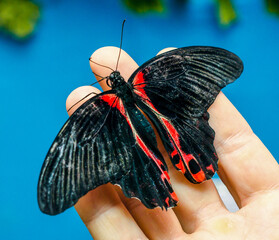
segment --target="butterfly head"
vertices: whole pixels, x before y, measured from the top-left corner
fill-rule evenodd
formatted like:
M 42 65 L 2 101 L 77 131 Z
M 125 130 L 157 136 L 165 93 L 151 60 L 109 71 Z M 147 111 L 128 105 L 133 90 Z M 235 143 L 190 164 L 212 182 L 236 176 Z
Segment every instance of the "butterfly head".
M 109 76 L 107 80 L 107 85 L 112 88 L 115 88 L 121 85 L 126 82 L 125 81 L 124 78 L 121 76 L 119 71 L 113 71 Z

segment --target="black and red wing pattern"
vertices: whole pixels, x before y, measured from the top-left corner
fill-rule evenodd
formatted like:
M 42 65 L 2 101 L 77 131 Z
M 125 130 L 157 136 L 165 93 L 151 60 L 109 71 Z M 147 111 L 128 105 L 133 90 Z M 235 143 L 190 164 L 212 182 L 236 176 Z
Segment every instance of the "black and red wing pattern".
M 176 206 L 178 199 L 172 188 L 167 170 L 167 166 L 163 158 L 157 148 L 156 138 L 153 129 L 142 113 L 138 110 L 135 105 L 131 107 L 125 106 L 127 118 L 134 133 L 137 141 L 136 147 L 137 153 L 134 155 L 131 170 L 124 176 L 120 180 L 111 182 L 121 186 L 123 192 L 128 198 L 134 197 L 140 199 L 143 204 L 148 208 L 154 208 L 156 207 L 167 208 Z
M 187 47 L 173 50 L 157 56 L 144 64 L 136 70 L 129 80 L 129 84 L 134 88 L 135 97 L 137 104 L 148 116 L 152 120 L 158 131 L 168 152 L 173 164 L 178 170 L 182 171 L 189 181 L 196 183 L 202 182 L 211 178 L 218 167 L 217 163 L 218 159 L 213 144 L 214 137 L 215 133 L 208 123 L 209 115 L 206 111 L 214 101 L 221 89 L 239 77 L 243 70 L 243 66 L 242 62 L 236 55 L 223 49 L 211 47 Z
M 122 188 L 127 197 L 138 197 L 147 207 L 170 207 L 175 206 L 177 199 L 171 187 L 165 165 L 160 153 L 152 146 L 156 141 L 155 136 L 148 122 L 135 107 L 128 106 L 132 121 L 121 100 L 112 91 L 95 96 L 78 108 L 65 124 L 56 137 L 47 155 L 40 174 L 38 186 L 38 201 L 40 209 L 45 213 L 52 215 L 60 213 L 72 206 L 84 195 L 89 191 L 103 184 L 110 182 L 119 184 Z M 140 118 L 140 123 L 134 120 L 135 117 Z

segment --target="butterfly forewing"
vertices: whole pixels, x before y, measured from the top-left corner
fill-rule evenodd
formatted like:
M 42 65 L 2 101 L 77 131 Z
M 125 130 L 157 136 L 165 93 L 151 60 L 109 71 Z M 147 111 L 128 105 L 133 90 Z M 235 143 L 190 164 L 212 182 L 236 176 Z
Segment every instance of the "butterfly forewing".
M 243 70 L 243 66 L 242 62 L 235 54 L 223 49 L 211 47 L 188 47 L 177 49 L 161 54 L 145 63 L 135 71 L 128 82 L 133 85 L 136 93 L 147 97 L 157 110 L 167 116 L 171 116 L 174 111 L 179 112 L 185 116 L 192 117 L 197 117 L 202 116 L 213 102 L 221 89 L 239 77 Z
M 119 110 L 117 105 L 118 99 L 114 93 L 109 93 L 93 97 L 85 103 L 78 109 L 74 113 L 65 124 L 55 139 L 47 155 L 41 171 L 38 186 L 38 200 L 40 208 L 43 212 L 53 215 L 63 211 L 76 203 L 78 199 L 90 190 L 108 182 L 119 179 L 130 170 L 132 159 L 135 153 L 134 146 L 136 142 L 130 127 L 125 118 Z

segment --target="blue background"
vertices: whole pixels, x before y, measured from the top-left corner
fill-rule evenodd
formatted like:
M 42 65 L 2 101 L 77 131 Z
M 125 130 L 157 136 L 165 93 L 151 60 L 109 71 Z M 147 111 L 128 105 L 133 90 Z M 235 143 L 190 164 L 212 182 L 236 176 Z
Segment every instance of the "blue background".
M 14 239 L 91 239 L 89 234 L 73 208 L 60 215 L 53 217 L 42 214 L 37 207 L 36 192 L 38 175 L 46 153 L 56 134 L 66 120 L 65 101 L 69 93 L 77 87 L 90 84 L 95 81 L 89 67 L 88 58 L 97 48 L 109 45 L 119 46 L 121 23 L 125 17 L 127 21 L 124 33 L 123 49 L 127 52 L 140 64 L 154 56 L 157 52 L 166 47 L 180 47 L 192 45 L 209 45 L 222 47 L 235 53 L 241 57 L 245 66 L 244 73 L 236 83 L 227 87 L 224 92 L 247 120 L 253 129 L 278 160 L 279 155 L 278 144 L 279 130 L 278 126 L 279 110 L 279 67 L 278 63 L 279 51 L 279 18 L 267 13 L 263 1 L 234 1 L 239 15 L 238 22 L 226 31 L 218 27 L 214 13 L 214 2 L 209 0 L 191 1 L 187 7 L 179 8 L 169 3 L 168 12 L 162 15 L 154 14 L 139 16 L 128 11 L 119 1 L 111 0 L 101 1 L 56 0 L 42 1 L 43 8 L 42 17 L 34 37 L 26 43 L 19 43 L 0 36 L 0 96 L 1 106 L 0 129 L 0 190 L 0 240 Z

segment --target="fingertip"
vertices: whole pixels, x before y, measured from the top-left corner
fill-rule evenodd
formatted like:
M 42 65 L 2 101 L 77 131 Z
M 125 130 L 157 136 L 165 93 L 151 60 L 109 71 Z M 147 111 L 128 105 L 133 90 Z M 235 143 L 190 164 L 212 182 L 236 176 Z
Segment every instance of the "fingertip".
M 89 99 L 93 97 L 95 95 L 100 93 L 102 92 L 98 89 L 94 87 L 90 86 L 82 86 L 72 91 L 68 97 L 66 101 L 66 109 L 70 117 L 74 112 L 77 108 L 78 108 L 85 102 Z
M 119 53 L 119 48 L 111 46 L 105 46 L 107 47 L 102 47 L 94 51 L 89 60 L 90 66 L 93 71 L 99 75 L 103 77 L 107 76 L 111 73 L 111 69 L 115 70 L 116 65 L 117 61 L 117 57 Z M 94 62 L 90 61 L 91 60 L 95 61 Z M 98 77 L 97 75 L 96 78 Z
M 167 47 L 169 48 L 165 48 L 158 52 L 157 55 L 170 51 L 176 49 L 175 47 Z

